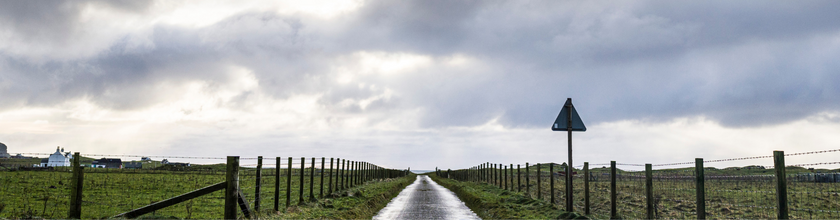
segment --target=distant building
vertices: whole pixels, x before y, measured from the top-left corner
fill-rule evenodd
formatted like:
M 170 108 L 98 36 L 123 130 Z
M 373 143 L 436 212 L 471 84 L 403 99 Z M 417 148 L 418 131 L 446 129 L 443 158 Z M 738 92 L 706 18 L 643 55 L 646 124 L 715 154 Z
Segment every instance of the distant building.
M 120 169 L 118 168 L 123 168 L 123 165 L 121 159 L 117 158 L 101 158 L 101 159 L 93 161 L 91 165 L 94 167 L 101 168 L 115 168 Z
M 5 144 L 1 143 L 0 144 L 0 158 L 8 158 L 12 156 L 8 154 L 7 150 L 7 146 Z
M 186 167 L 190 166 L 190 163 L 184 163 L 174 162 L 170 162 L 166 159 L 163 159 L 161 163 L 162 164 L 166 164 L 174 166 L 181 166 Z
M 141 157 L 141 161 L 150 161 L 152 160 L 148 157 Z
M 65 155 L 63 148 L 57 147 L 56 152 L 50 155 L 49 158 L 43 159 L 41 161 L 40 167 L 55 167 L 70 166 L 70 159 L 72 159 L 72 156 L 70 156 L 68 151 Z

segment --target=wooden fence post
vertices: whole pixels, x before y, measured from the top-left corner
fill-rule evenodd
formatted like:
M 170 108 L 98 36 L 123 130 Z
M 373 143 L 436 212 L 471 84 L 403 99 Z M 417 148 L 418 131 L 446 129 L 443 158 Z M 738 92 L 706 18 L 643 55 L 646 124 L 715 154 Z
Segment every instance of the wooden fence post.
M 552 204 L 552 205 L 556 205 L 555 197 L 554 176 L 553 177 L 554 172 L 554 168 L 553 164 L 555 163 L 549 163 L 550 172 L 549 176 L 550 180 L 550 200 Z
M 585 206 L 584 204 L 585 210 L 585 215 L 590 215 L 590 200 L 589 191 L 590 193 L 589 185 L 590 177 L 589 164 L 588 162 L 584 162 L 584 200 Z
M 612 219 L 616 219 L 617 217 L 617 208 L 616 204 L 617 200 L 616 191 L 616 163 L 615 161 L 611 161 L 610 174 L 610 218 Z
M 646 199 L 647 219 L 653 219 L 655 218 L 654 207 L 654 201 L 652 187 L 653 189 L 652 182 L 652 164 L 645 164 L 645 191 Z
M 71 165 L 72 173 L 72 178 L 70 184 L 70 205 L 68 211 L 68 219 L 81 219 L 81 212 L 83 189 L 83 180 L 84 176 L 83 167 L 80 166 L 80 153 L 76 152 L 73 157 L 73 160 Z
M 530 179 L 529 164 L 530 163 L 526 162 L 526 170 L 525 174 L 526 184 L 526 194 L 529 198 L 531 197 L 530 192 Z
M 521 182 L 521 167 L 518 163 L 517 165 L 517 178 L 518 192 L 521 192 L 522 187 Z
M 280 189 L 280 177 L 281 173 L 280 171 L 282 166 L 281 165 L 281 161 L 282 163 L 281 157 L 276 157 L 275 168 L 275 179 L 274 190 L 275 188 L 274 197 L 274 211 L 279 211 L 279 205 L 280 199 L 279 195 Z
M 329 175 L 328 194 L 332 195 L 334 187 L 333 182 L 333 172 L 334 158 L 331 158 L 330 163 Z
M 703 158 L 695 158 L 696 192 L 696 205 L 697 219 L 705 219 L 705 190 L 704 183 L 705 179 L 703 162 Z
M 224 219 L 237 219 L 237 214 L 239 194 L 239 156 L 227 156 L 226 173 L 226 189 L 225 193 L 224 214 Z
M 536 179 L 537 177 L 537 198 L 541 200 L 543 199 L 541 196 L 541 168 L 540 163 L 537 163 L 537 171 L 536 169 L 537 174 Z
M 489 162 L 486 162 L 485 165 L 485 176 L 486 180 L 485 181 L 486 183 L 491 185 L 495 185 L 493 173 L 492 166 Z
M 503 188 L 506 190 L 508 190 L 508 183 L 507 172 L 508 174 L 507 166 L 503 166 Z
M 287 181 L 286 200 L 286 206 L 287 210 L 290 206 L 291 200 L 291 192 L 292 172 L 292 164 L 293 162 L 292 157 L 289 157 L 288 160 L 287 168 L 286 172 L 287 176 L 286 181 Z
M 261 200 L 260 194 L 261 190 L 261 180 L 262 176 L 261 173 L 263 161 L 263 157 L 258 155 L 257 162 L 255 182 L 255 186 L 254 201 L 253 209 L 255 212 L 259 212 Z
M 500 188 L 501 188 L 501 168 L 499 164 L 493 164 L 494 178 L 494 185 Z
M 310 201 L 316 201 L 314 194 L 314 180 L 315 172 L 314 174 L 315 168 L 315 157 L 314 157 L 312 158 L 311 159 L 310 175 L 309 192 L 309 197 Z
M 513 185 L 514 181 L 512 180 L 514 180 L 513 175 L 514 175 L 513 168 L 513 164 L 510 164 L 509 168 L 510 172 L 508 173 L 510 173 L 509 180 L 510 190 L 513 191 L 514 189 Z
M 354 185 L 354 181 L 353 183 L 354 177 L 355 172 L 354 174 L 355 169 L 354 165 L 354 161 L 348 161 L 347 166 L 348 164 L 347 175 L 348 173 L 347 182 L 348 188 L 352 188 Z
M 481 178 L 482 182 L 487 183 L 489 182 L 489 179 L 487 174 L 488 170 L 487 168 L 487 164 L 486 162 L 481 165 L 482 166 L 481 173 Z
M 304 199 L 305 177 L 305 157 L 301 157 L 300 171 L 299 186 L 299 205 L 300 205 L 304 204 L 305 200 Z
M 491 164 L 492 184 L 493 186 L 497 186 L 498 188 L 499 184 L 498 186 L 497 170 L 496 168 L 497 164 Z
M 339 185 L 340 185 L 339 189 L 343 189 L 342 190 L 346 188 L 346 179 L 347 165 L 346 167 L 347 162 L 346 159 L 342 159 L 341 163 L 339 164 L 342 168 L 340 170 L 340 174 L 339 172 L 340 178 Z
M 786 170 L 784 158 L 784 151 L 774 151 L 774 168 L 777 181 L 777 185 L 776 189 L 777 191 L 778 215 L 778 219 L 789 219 L 788 213 L 789 211 L 787 199 L 786 174 Z
M 483 183 L 489 183 L 489 170 L 486 162 L 482 164 L 481 177 Z
M 319 189 L 320 198 L 324 198 L 324 185 L 325 161 L 325 157 L 322 157 L 320 173 L 320 191 Z

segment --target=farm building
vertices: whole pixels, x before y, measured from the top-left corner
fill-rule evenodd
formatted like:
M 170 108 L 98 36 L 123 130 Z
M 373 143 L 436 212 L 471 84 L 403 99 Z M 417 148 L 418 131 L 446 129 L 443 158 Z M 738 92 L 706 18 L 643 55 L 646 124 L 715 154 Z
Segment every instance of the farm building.
M 40 167 L 55 167 L 70 166 L 70 159 L 72 159 L 72 157 L 69 152 L 64 153 L 64 149 L 57 147 L 56 152 L 50 155 L 49 158 L 43 159 L 41 161 Z
M 93 161 L 92 164 L 93 167 L 110 168 L 123 168 L 123 165 L 121 159 L 117 158 L 101 158 L 101 159 Z
M 1 143 L 0 144 L 0 158 L 9 158 L 10 156 L 7 151 L 7 146 L 5 144 Z

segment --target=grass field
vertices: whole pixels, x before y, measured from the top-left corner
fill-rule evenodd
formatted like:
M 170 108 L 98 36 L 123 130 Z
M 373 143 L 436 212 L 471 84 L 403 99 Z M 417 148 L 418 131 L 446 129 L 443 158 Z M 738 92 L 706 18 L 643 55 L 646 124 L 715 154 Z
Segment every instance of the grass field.
M 137 171 L 114 169 L 85 169 L 82 218 L 107 218 L 158 201 L 169 198 L 200 188 L 224 181 L 225 177 L 223 172 L 202 171 L 176 171 L 142 170 Z M 71 173 L 62 168 L 54 171 L 26 171 L 0 172 L 0 218 L 66 218 L 69 201 L 69 185 Z M 223 214 L 223 191 L 219 191 L 173 206 L 162 209 L 147 215 L 159 218 L 221 218 Z M 264 169 L 260 196 L 262 200 L 258 210 L 272 212 L 274 205 L 275 178 L 273 169 Z M 240 174 L 240 188 L 253 206 L 256 181 L 254 169 L 243 169 Z M 300 176 L 295 172 L 292 181 L 290 197 L 292 206 L 299 205 Z M 281 210 L 285 210 L 286 194 L 286 179 L 284 171 L 280 178 L 281 185 L 280 192 Z M 310 182 L 309 171 L 304 178 L 304 197 L 307 202 L 311 200 L 309 196 Z M 313 183 L 315 196 L 320 198 L 320 176 L 317 171 Z M 328 188 L 325 184 L 324 197 L 328 197 Z
M 557 208 L 558 207 L 542 200 L 536 200 L 522 193 L 518 193 L 505 190 L 496 187 L 489 184 L 458 181 L 439 177 L 433 173 L 428 175 L 439 184 L 454 192 L 469 207 L 480 217 L 484 219 L 568 219 L 574 218 L 583 219 L 586 218 L 574 213 L 568 213 Z
M 745 169 L 729 168 L 725 169 L 705 168 L 706 216 L 710 218 L 776 218 L 776 184 L 773 169 Z M 835 173 L 839 170 L 810 170 L 798 167 L 787 167 L 786 171 L 788 175 L 788 198 L 791 218 L 810 219 L 840 219 L 840 183 L 825 183 L 803 182 L 798 175 L 809 173 Z M 677 219 L 696 218 L 696 191 L 693 167 L 688 168 L 661 170 L 654 170 L 653 191 L 657 218 Z M 617 184 L 617 212 L 621 218 L 646 218 L 646 206 L 644 172 L 619 171 Z M 609 169 L 605 168 L 591 169 L 590 195 L 591 213 L 588 217 L 600 219 L 609 218 L 610 208 L 609 191 Z M 536 166 L 530 167 L 530 183 L 525 181 L 525 168 L 521 169 L 521 180 L 522 194 L 543 201 L 550 201 L 550 184 L 547 164 L 541 166 L 542 180 L 537 193 Z M 580 172 L 575 176 L 574 189 L 575 211 L 584 212 L 584 181 Z M 565 210 L 565 176 L 554 175 L 555 181 L 555 189 L 554 193 L 556 206 Z M 508 182 L 510 191 L 517 192 L 520 186 L 517 182 L 516 170 L 512 173 L 508 173 Z M 555 172 L 562 169 L 557 165 Z M 525 193 L 529 184 L 530 191 Z

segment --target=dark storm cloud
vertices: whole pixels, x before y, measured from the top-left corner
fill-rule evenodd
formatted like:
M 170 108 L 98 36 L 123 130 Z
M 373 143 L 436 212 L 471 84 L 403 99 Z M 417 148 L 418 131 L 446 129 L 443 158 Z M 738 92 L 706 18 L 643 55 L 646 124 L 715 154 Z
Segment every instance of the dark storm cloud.
M 804 4 L 789 2 L 699 2 L 662 4 L 653 2 L 614 3 L 544 2 L 509 2 L 489 4 L 470 4 L 459 2 L 453 5 L 422 2 L 420 6 L 404 2 L 394 4 L 375 2 L 360 11 L 360 16 L 346 27 L 347 34 L 336 36 L 355 43 L 346 45 L 354 50 L 414 51 L 418 53 L 444 55 L 461 53 L 477 57 L 494 69 L 474 77 L 404 85 L 414 103 L 429 110 L 423 123 L 430 126 L 477 125 L 498 116 L 508 126 L 546 126 L 555 116 L 566 97 L 573 97 L 588 121 L 597 122 L 627 119 L 668 120 L 677 117 L 705 116 L 728 126 L 757 126 L 787 122 L 825 111 L 837 111 L 840 93 L 833 85 L 838 85 L 838 67 L 833 60 L 840 48 L 834 38 L 840 31 L 840 14 L 835 13 L 840 5 L 829 2 L 811 2 Z M 828 50 L 816 55 L 812 50 Z
M 135 1 L 129 0 L 107 1 L 99 0 L 77 1 L 37 1 L 0 1 L 0 26 L 10 33 L 18 36 L 29 43 L 73 43 L 69 39 L 74 39 L 70 36 L 83 35 L 86 33 L 78 29 L 81 14 L 85 7 L 91 5 L 102 6 L 107 8 L 116 9 L 121 13 L 142 13 L 154 2 L 148 1 Z
M 835 60 L 840 54 L 840 22 L 840 5 L 832 2 L 587 2 L 387 1 L 370 1 L 357 11 L 349 12 L 327 21 L 305 16 L 247 12 L 198 30 L 160 25 L 154 29 L 151 39 L 153 46 L 143 49 L 130 48 L 121 40 L 91 59 L 36 63 L 1 53 L 3 73 L 0 82 L 3 106 L 49 105 L 73 98 L 88 97 L 109 108 L 126 109 L 143 107 L 166 99 L 167 95 L 153 86 L 161 83 L 200 80 L 222 83 L 227 82 L 223 69 L 229 65 L 243 66 L 253 71 L 263 92 L 278 98 L 301 94 L 324 94 L 319 102 L 337 113 L 364 114 L 374 112 L 396 114 L 422 108 L 421 125 L 425 127 L 475 126 L 496 118 L 504 125 L 514 127 L 547 127 L 556 115 L 566 97 L 571 97 L 587 123 L 632 119 L 664 121 L 679 117 L 704 116 L 728 126 L 758 126 L 782 123 L 827 111 L 837 111 L 840 101 L 840 67 Z M 361 81 L 396 90 L 393 98 L 374 101 L 368 108 L 340 105 L 345 100 L 361 100 L 381 93 L 355 84 L 337 84 L 331 64 L 358 51 L 378 51 L 427 55 L 440 59 L 460 54 L 477 59 L 483 66 L 473 69 L 430 67 L 387 80 L 372 76 L 360 77 Z M 34 42 L 55 40 L 52 36 L 73 33 L 81 2 L 4 2 L 0 20 L 16 34 L 35 36 Z M 122 5 L 109 3 L 122 10 L 143 12 L 144 5 Z

